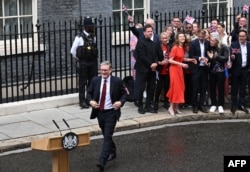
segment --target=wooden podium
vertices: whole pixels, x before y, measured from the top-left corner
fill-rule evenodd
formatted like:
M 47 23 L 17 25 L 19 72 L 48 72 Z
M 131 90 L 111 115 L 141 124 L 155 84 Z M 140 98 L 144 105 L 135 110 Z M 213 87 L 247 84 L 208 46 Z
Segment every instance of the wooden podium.
M 46 138 L 44 139 L 38 140 L 31 142 L 31 148 L 35 150 L 48 151 L 52 152 L 52 172 L 69 172 L 69 168 L 68 151 L 63 149 L 62 144 L 62 140 L 63 136 L 59 136 L 57 137 Z M 82 134 L 77 134 L 79 140 L 78 147 L 81 146 L 85 146 L 90 144 L 90 138 L 89 133 L 80 133 Z

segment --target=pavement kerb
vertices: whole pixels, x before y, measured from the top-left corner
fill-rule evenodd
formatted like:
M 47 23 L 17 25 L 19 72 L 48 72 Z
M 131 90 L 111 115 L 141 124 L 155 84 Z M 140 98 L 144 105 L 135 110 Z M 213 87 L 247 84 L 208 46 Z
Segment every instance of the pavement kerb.
M 162 113 L 147 115 L 135 118 L 127 119 L 122 120 L 118 122 L 116 127 L 116 131 L 123 131 L 143 128 L 147 127 L 160 125 L 164 124 L 168 124 L 181 122 L 198 121 L 213 120 L 236 119 L 250 119 L 250 115 L 248 115 L 242 112 L 238 112 L 234 115 L 231 114 L 231 112 L 228 112 L 223 115 L 208 114 L 201 113 L 197 114 L 184 114 L 173 117 L 165 113 L 163 115 Z M 32 141 L 44 138 L 56 136 L 59 136 L 59 132 L 53 132 L 51 133 L 47 133 L 38 135 L 19 138 L 15 139 L 0 141 L 0 153 L 23 148 L 27 148 L 30 147 Z M 100 135 L 101 131 L 98 125 L 91 125 L 93 126 L 89 126 L 80 128 L 71 128 L 73 129 L 75 133 L 79 133 L 88 132 L 90 133 L 90 136 Z M 62 133 L 65 133 L 69 131 L 64 130 L 63 129 Z

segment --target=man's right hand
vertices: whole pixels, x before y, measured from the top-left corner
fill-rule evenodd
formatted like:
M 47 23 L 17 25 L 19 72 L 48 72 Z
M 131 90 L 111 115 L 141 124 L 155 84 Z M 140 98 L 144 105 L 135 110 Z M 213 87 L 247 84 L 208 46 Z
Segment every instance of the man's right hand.
M 236 17 L 236 21 L 238 22 L 241 17 L 241 13 L 239 13 Z
M 96 101 L 92 100 L 88 103 L 92 106 L 91 107 L 96 109 L 99 108 L 99 105 Z
M 151 66 L 150 66 L 152 71 L 156 71 L 157 65 L 159 64 L 155 63 L 152 63 Z
M 128 15 L 128 22 L 130 23 L 134 23 L 134 20 L 132 16 L 130 15 Z

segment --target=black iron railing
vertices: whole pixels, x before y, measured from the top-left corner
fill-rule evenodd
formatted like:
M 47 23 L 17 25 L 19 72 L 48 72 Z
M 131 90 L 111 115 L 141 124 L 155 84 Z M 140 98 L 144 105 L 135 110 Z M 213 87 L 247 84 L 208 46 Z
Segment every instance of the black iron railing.
M 78 92 L 77 86 L 78 84 L 78 76 L 75 63 L 70 53 L 71 46 L 75 37 L 79 33 L 82 23 L 78 21 L 74 21 L 47 23 L 41 23 L 38 21 L 35 25 L 29 26 L 20 26 L 13 28 L 8 27 L 3 28 L 3 33 L 0 33 L 0 103 L 4 103 L 32 99 L 69 94 Z M 125 23 L 116 26 L 112 23 L 120 23 L 120 19 L 103 18 L 101 15 L 96 20 L 96 32 L 99 51 L 99 61 L 108 60 L 112 63 L 114 70 L 113 74 L 122 78 L 130 74 L 131 66 L 130 62 L 129 39 L 131 34 L 129 31 L 128 24 L 124 18 Z M 164 27 L 171 22 L 172 16 L 179 16 L 183 22 L 187 14 L 193 17 L 200 23 L 202 27 L 207 27 L 210 20 L 215 17 L 208 16 L 209 12 L 202 10 L 197 11 L 170 13 L 161 13 L 157 11 L 150 16 L 155 19 L 155 29 L 158 34 L 163 31 Z M 215 16 L 225 23 L 227 32 L 232 31 L 236 15 L 241 11 L 240 7 L 235 9 L 226 9 L 228 15 Z M 134 16 L 136 22 L 143 23 L 144 16 Z M 250 20 L 249 14 L 244 14 Z

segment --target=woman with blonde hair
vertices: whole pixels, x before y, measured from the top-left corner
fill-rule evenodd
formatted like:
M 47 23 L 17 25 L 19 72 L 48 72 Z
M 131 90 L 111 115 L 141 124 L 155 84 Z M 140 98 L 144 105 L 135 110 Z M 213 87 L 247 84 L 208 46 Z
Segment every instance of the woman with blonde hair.
M 210 44 L 207 52 L 209 59 L 210 63 L 209 72 L 209 78 L 210 78 L 209 82 L 210 94 L 211 102 L 211 106 L 209 112 L 214 113 L 218 106 L 218 110 L 220 114 L 224 114 L 224 107 L 223 109 L 224 103 L 224 96 L 225 68 L 225 63 L 227 62 L 229 54 L 229 51 L 228 47 L 220 42 L 220 38 L 216 35 L 212 35 L 210 39 Z
M 158 110 L 159 99 L 162 91 L 163 91 L 164 97 L 164 107 L 167 109 L 169 105 L 167 98 L 165 96 L 169 88 L 169 62 L 168 64 L 169 55 L 171 48 L 172 44 L 169 42 L 172 33 L 168 32 L 162 32 L 160 35 L 161 48 L 162 48 L 164 58 L 163 60 L 158 62 L 159 68 L 158 66 L 159 71 L 158 73 L 158 77 L 155 94 L 154 109 L 157 110 Z

